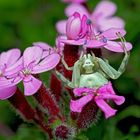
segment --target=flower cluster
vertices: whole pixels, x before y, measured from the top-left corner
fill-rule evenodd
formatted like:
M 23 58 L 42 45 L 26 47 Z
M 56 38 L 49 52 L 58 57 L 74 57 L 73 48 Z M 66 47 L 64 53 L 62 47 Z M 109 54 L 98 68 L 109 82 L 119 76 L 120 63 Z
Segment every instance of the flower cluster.
M 26 48 L 22 55 L 19 49 L 12 49 L 6 52 L 2 52 L 0 55 L 0 100 L 8 99 L 13 105 L 27 120 L 31 119 L 45 131 L 49 134 L 50 139 L 53 137 L 52 128 L 55 130 L 54 135 L 59 138 L 68 139 L 68 135 L 75 134 L 76 129 L 70 130 L 75 127 L 80 128 L 88 127 L 95 119 L 99 110 L 103 111 L 106 119 L 115 115 L 117 110 L 113 109 L 109 104 L 110 100 L 119 105 L 123 104 L 126 99 L 122 96 L 118 96 L 115 92 L 109 79 L 117 79 L 125 70 L 129 57 L 129 52 L 132 48 L 131 43 L 125 41 L 124 37 L 126 33 L 124 26 L 124 22 L 121 18 L 114 16 L 117 8 L 114 3 L 107 1 L 101 1 L 91 14 L 84 5 L 87 0 L 62 0 L 65 2 L 73 2 L 66 8 L 65 12 L 69 19 L 58 22 L 56 26 L 57 29 L 60 34 L 56 40 L 56 48 L 52 47 L 45 43 L 41 42 L 36 42 L 30 47 Z M 116 70 L 107 62 L 100 58 L 102 49 L 103 47 L 109 51 L 120 53 L 124 53 L 125 55 L 118 70 Z M 45 85 L 40 79 L 39 74 L 49 71 L 54 69 L 56 70 L 51 72 L 50 85 L 47 89 Z M 25 96 L 33 96 L 42 107 L 38 110 L 31 107 L 26 100 Z M 22 93 L 17 86 L 22 80 L 24 87 L 24 96 L 20 95 Z M 63 113 L 65 109 L 65 105 L 69 107 L 69 112 L 71 112 L 71 117 L 67 118 L 66 113 Z M 45 124 L 44 119 L 46 109 L 47 109 L 48 119 L 48 124 Z M 70 126 L 68 119 L 74 119 L 76 123 Z M 64 89 L 68 95 L 66 99 L 63 93 Z M 29 107 L 32 113 L 28 113 L 25 109 L 29 110 Z
M 5 99 L 10 97 L 14 94 L 16 89 L 16 85 L 20 82 L 23 81 L 24 89 L 24 94 L 28 96 L 28 95 L 32 95 L 36 93 L 39 89 L 43 83 L 38 79 L 33 76 L 36 75 L 40 73 L 48 71 L 52 69 L 59 63 L 60 59 L 60 54 L 54 49 L 48 45 L 40 42 L 37 43 L 33 43 L 35 44 L 31 47 L 26 48 L 26 49 L 23 54 L 23 56 L 21 56 L 21 53 L 19 49 L 12 49 L 6 52 L 1 53 L 0 56 L 0 88 L 1 92 L 0 99 Z
M 66 23 L 66 35 L 61 36 L 61 41 L 66 44 L 75 45 L 80 45 L 85 47 L 83 48 L 103 48 L 103 47 L 111 51 L 118 52 L 123 52 L 123 50 L 121 46 L 121 42 L 115 41 L 113 41 L 119 38 L 120 38 L 119 35 L 120 33 L 122 38 L 126 33 L 124 29 L 120 28 L 111 28 L 102 32 L 98 31 L 90 19 L 85 15 L 81 16 L 80 13 L 76 12 L 71 16 L 70 16 L 67 22 Z M 126 42 L 125 45 L 128 52 L 132 47 L 132 45 L 131 44 Z

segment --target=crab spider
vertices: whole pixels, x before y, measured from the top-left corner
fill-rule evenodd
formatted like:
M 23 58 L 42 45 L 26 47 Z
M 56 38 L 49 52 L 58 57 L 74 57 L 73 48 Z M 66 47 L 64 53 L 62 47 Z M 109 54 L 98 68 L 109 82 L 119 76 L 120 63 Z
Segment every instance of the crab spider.
M 72 77 L 72 81 L 70 81 L 63 76 L 60 72 L 56 71 L 57 76 L 69 87 L 71 88 L 84 87 L 95 88 L 97 89 L 106 84 L 109 82 L 109 79 L 115 79 L 119 78 L 122 73 L 124 72 L 128 62 L 129 56 L 129 54 L 126 49 L 124 42 L 125 42 L 124 37 L 123 39 L 119 33 L 118 34 L 122 42 L 122 46 L 124 50 L 125 55 L 122 61 L 118 70 L 116 70 L 106 61 L 105 61 L 102 59 L 95 56 L 94 53 L 82 55 L 80 56 L 79 60 L 76 61 L 73 67 L 68 67 L 67 63 L 64 60 L 64 58 L 62 58 L 62 62 L 67 70 L 73 70 Z

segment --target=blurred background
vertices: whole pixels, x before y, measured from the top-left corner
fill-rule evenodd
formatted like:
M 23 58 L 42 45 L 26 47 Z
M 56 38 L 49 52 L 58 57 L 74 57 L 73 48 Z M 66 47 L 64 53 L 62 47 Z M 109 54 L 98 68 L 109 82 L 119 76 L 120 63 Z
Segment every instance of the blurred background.
M 126 29 L 127 31 L 126 40 L 133 44 L 133 48 L 128 66 L 126 72 L 117 80 L 112 82 L 114 86 L 118 95 L 124 95 L 127 101 L 120 107 L 114 106 L 119 110 L 116 116 L 106 121 L 102 116 L 96 125 L 94 125 L 87 130 L 89 131 L 83 131 L 83 134 L 87 136 L 89 140 L 140 140 L 140 0 L 113 0 L 113 2 L 117 4 L 118 8 L 116 15 L 122 17 L 126 23 Z M 65 18 L 64 10 L 67 4 L 63 3 L 59 0 L 0 0 L 0 52 L 5 51 L 12 48 L 19 48 L 23 51 L 26 47 L 31 46 L 32 42 L 42 41 L 46 42 L 53 46 L 54 46 L 55 42 L 55 38 L 58 34 L 55 29 L 56 22 L 60 20 Z M 25 123 L 10 105 L 7 101 L 0 101 L 0 140 L 47 140 L 46 135 L 37 128 L 33 124 Z M 113 57 L 113 53 L 106 57 L 108 57 L 114 67 L 119 65 L 122 60 L 118 57 Z M 88 5 L 92 10 L 100 0 L 88 0 Z M 85 140 L 84 136 L 82 140 Z

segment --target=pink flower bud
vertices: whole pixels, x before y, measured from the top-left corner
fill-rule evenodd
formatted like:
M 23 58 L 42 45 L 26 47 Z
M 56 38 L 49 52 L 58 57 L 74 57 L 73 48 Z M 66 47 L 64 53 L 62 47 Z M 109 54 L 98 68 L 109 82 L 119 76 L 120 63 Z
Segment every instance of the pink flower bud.
M 68 39 L 77 39 L 81 31 L 82 24 L 80 14 L 76 12 L 68 19 L 66 26 L 66 32 Z
M 64 124 L 61 124 L 55 128 L 54 134 L 57 140 L 58 139 L 72 139 L 75 135 L 75 128 L 68 126 Z

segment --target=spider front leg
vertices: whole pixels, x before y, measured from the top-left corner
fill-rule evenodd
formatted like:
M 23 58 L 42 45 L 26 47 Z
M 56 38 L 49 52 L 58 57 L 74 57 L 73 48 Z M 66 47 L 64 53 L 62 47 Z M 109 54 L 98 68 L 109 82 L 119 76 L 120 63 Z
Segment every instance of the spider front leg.
M 73 67 L 69 67 L 65 61 L 64 58 L 64 56 L 62 56 L 61 60 L 63 64 L 66 69 L 72 71 L 73 69 Z
M 127 66 L 130 54 L 128 53 L 126 49 L 125 43 L 124 40 L 125 42 L 124 38 L 122 38 L 120 37 L 122 42 L 122 46 L 124 50 L 125 55 L 118 70 L 116 70 L 111 66 L 100 58 L 96 58 L 98 59 L 99 66 L 101 67 L 102 71 L 104 71 L 106 75 L 110 78 L 115 79 L 119 78 L 120 76 L 125 70 Z
M 100 58 L 98 58 L 98 61 L 101 68 L 105 73 L 106 75 L 112 79 L 116 79 L 120 77 L 120 76 L 125 70 L 128 62 L 129 56 L 130 55 L 126 54 L 123 60 L 122 61 L 122 62 L 117 72 L 117 70 L 116 70 L 106 62 L 104 61 Z
M 126 41 L 124 37 L 121 37 L 123 36 L 119 33 L 118 32 L 118 37 L 119 37 L 122 43 L 122 47 L 124 51 L 125 55 L 125 56 L 118 70 L 121 74 L 122 73 L 125 71 L 126 66 L 127 66 L 130 55 L 130 52 L 127 52 L 127 50 L 125 44 Z
M 71 88 L 75 88 L 74 87 L 71 81 L 70 81 L 66 78 L 59 72 L 56 70 L 55 71 L 55 72 L 58 78 L 65 84 L 67 84 L 65 85 Z

